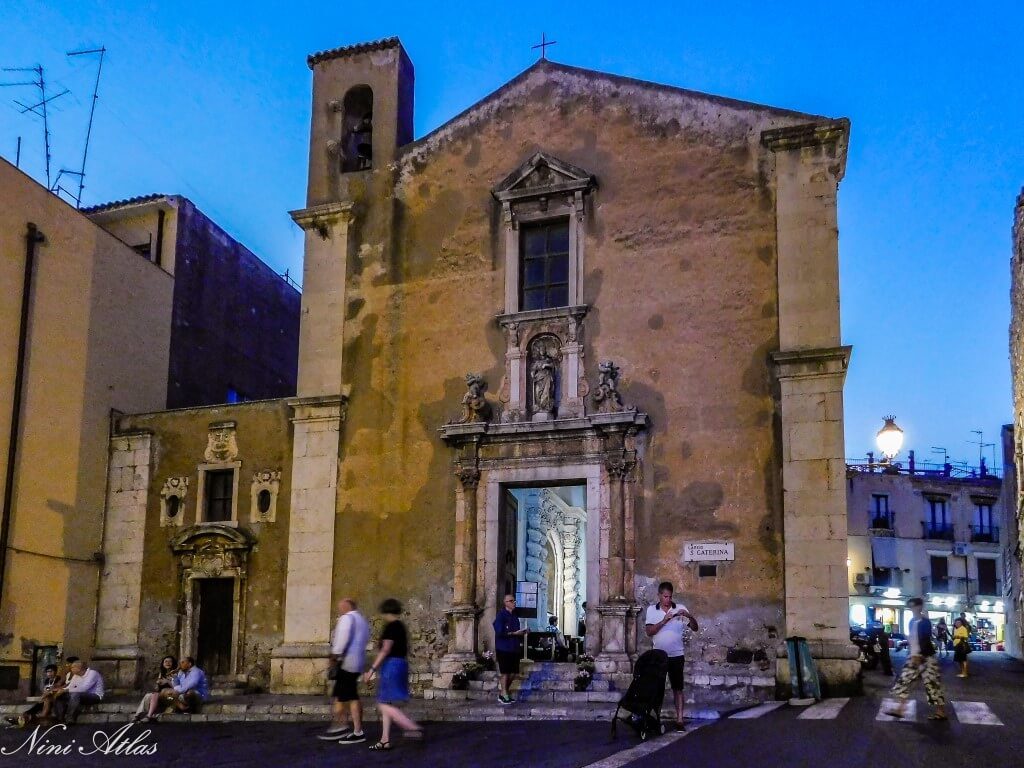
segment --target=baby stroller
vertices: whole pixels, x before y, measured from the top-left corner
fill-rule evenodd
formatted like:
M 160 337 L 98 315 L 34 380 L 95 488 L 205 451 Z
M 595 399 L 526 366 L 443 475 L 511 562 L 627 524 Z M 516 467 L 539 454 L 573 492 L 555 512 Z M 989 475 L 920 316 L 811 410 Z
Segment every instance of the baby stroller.
M 637 732 L 642 741 L 652 734 L 663 734 L 666 728 L 660 719 L 660 712 L 664 695 L 666 678 L 668 667 L 668 657 L 664 651 L 653 649 L 642 654 L 634 664 L 633 677 L 629 687 L 618 703 L 612 722 L 611 736 L 616 736 L 617 722 L 622 719 L 629 723 Z M 629 713 L 628 717 L 620 718 L 619 711 L 624 710 Z

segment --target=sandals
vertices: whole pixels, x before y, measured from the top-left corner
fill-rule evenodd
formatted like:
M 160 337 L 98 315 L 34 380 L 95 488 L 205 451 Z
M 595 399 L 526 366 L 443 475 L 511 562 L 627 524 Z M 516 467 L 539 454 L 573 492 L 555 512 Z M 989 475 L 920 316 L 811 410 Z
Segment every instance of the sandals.
M 378 741 L 378 742 L 368 748 L 371 751 L 390 751 L 392 748 L 389 742 Z

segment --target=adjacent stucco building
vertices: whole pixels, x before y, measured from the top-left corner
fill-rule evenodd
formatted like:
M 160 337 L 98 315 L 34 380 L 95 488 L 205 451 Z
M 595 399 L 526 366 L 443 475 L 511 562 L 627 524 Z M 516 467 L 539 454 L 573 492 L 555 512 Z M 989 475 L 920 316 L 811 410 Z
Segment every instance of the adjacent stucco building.
M 150 195 L 86 208 L 84 214 L 175 277 L 171 323 L 171 342 L 166 409 L 291 396 L 296 392 L 300 294 L 295 287 L 227 233 L 186 198 L 176 195 Z
M 136 412 L 161 407 L 166 400 L 173 276 L 144 258 L 8 163 L 0 159 L 0 280 L 6 299 L 0 306 L 0 459 L 4 497 L 0 537 L 0 666 L 5 671 L 2 688 L 21 696 L 29 692 L 31 673 L 63 647 L 83 655 L 92 646 L 103 537 L 107 468 L 107 446 L 111 412 Z
M 1012 240 L 1011 264 L 1011 322 L 1009 332 L 1009 346 L 1012 381 L 1013 405 L 1013 423 L 1012 428 L 1014 477 L 1016 481 L 1014 507 L 1007 517 L 1007 524 L 1014 527 L 1013 536 L 1017 544 L 1011 552 L 1016 561 L 1014 567 L 1017 574 L 1024 570 L 1024 554 L 1018 544 L 1024 537 L 1024 475 L 1021 470 L 1024 453 L 1024 189 L 1016 200 L 1011 234 Z M 1017 617 L 1024 616 L 1024 594 L 1019 580 L 1012 596 Z M 1018 637 L 1017 654 L 1021 654 L 1021 638 Z
M 905 634 L 912 613 L 904 606 L 910 597 L 923 597 L 927 614 L 933 619 L 944 618 L 949 626 L 964 611 L 982 638 L 996 645 L 1018 632 L 1016 626 L 1007 622 L 1010 615 L 1009 595 L 1013 586 L 1007 576 L 1004 549 L 1007 533 L 1002 496 L 1002 481 L 983 467 L 970 471 L 950 466 L 925 468 L 915 466 L 912 451 L 910 462 L 902 465 L 852 464 L 847 471 L 848 503 L 850 625 L 861 626 L 876 621 Z

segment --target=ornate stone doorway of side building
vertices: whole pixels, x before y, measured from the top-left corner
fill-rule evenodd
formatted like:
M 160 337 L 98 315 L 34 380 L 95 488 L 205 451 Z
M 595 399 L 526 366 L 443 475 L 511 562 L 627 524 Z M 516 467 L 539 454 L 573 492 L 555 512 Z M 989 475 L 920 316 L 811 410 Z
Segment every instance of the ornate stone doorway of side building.
M 248 556 L 255 541 L 247 529 L 215 524 L 203 524 L 186 529 L 173 538 L 171 546 L 179 561 L 181 612 L 183 619 L 179 634 L 179 656 L 193 656 L 198 664 L 210 677 L 237 675 L 242 667 L 245 619 L 245 590 Z

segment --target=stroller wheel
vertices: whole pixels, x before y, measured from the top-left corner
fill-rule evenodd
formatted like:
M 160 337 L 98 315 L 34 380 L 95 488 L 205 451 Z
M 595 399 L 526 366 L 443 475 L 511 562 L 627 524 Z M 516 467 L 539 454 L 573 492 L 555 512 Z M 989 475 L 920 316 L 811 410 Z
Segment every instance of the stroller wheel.
M 667 729 L 666 725 L 662 722 L 660 725 L 660 734 L 663 735 L 666 733 Z
M 639 732 L 639 737 L 641 741 L 646 741 L 648 734 L 646 728 L 641 728 Z

